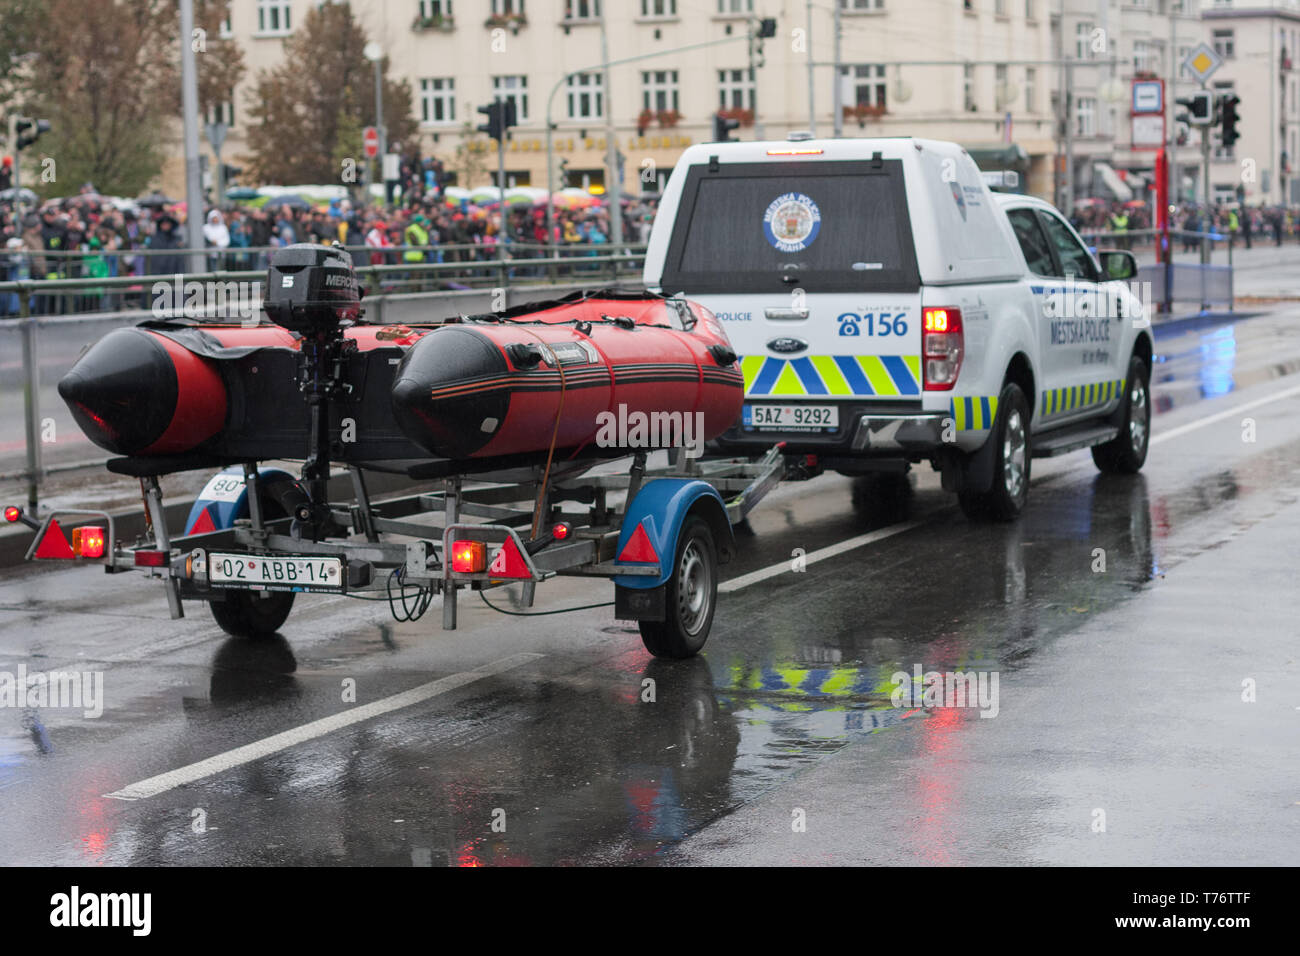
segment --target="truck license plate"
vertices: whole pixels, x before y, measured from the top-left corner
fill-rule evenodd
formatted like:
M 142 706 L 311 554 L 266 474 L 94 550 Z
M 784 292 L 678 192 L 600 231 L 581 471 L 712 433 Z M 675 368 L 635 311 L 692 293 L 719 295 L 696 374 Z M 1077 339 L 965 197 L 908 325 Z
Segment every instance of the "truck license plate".
M 839 424 L 837 406 L 812 404 L 783 405 L 747 404 L 743 407 L 742 423 L 745 430 L 797 432 L 817 432 L 837 429 Z
M 345 581 L 342 558 L 300 555 L 294 556 L 269 556 L 253 554 L 211 553 L 208 557 L 209 582 L 216 587 L 281 590 L 322 591 L 344 591 Z

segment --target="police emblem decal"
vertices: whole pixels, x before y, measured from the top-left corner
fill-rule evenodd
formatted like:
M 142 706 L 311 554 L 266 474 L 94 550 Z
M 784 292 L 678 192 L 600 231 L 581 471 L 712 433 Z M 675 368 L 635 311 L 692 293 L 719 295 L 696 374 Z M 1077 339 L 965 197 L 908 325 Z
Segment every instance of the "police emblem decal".
M 766 240 L 779 251 L 790 253 L 805 250 L 816 238 L 820 228 L 821 219 L 819 207 L 810 197 L 802 193 L 791 192 L 779 196 L 770 203 L 764 214 L 763 227 Z

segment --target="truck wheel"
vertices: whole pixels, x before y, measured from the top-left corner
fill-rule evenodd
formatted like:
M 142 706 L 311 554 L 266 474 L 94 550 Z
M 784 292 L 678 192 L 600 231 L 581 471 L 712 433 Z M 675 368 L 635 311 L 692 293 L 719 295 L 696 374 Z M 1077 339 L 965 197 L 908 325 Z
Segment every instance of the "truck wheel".
M 1141 469 L 1145 461 L 1149 444 L 1151 405 L 1149 393 L 1149 371 L 1141 358 L 1135 355 L 1130 360 L 1127 376 L 1123 414 L 1119 433 L 1115 439 L 1092 448 L 1092 457 L 1098 469 L 1104 473 L 1135 474 Z
M 959 502 L 963 512 L 972 520 L 1010 521 L 1017 518 L 1026 504 L 1029 486 L 1031 458 L 1029 426 L 1029 408 L 1023 393 L 1016 383 L 1006 383 L 999 398 L 997 417 L 993 431 L 988 440 L 994 443 L 993 481 L 990 488 L 983 492 L 959 492 Z
M 672 576 L 666 583 L 666 612 L 664 621 L 641 621 L 639 626 L 645 647 L 654 657 L 682 659 L 696 655 L 704 645 L 709 634 L 714 613 L 718 580 L 718 558 L 713 535 L 706 521 L 697 516 L 689 516 L 679 534 Z
M 295 592 L 264 592 L 230 591 L 225 600 L 208 602 L 212 615 L 223 631 L 234 636 L 262 637 L 276 633 L 289 616 L 296 596 Z

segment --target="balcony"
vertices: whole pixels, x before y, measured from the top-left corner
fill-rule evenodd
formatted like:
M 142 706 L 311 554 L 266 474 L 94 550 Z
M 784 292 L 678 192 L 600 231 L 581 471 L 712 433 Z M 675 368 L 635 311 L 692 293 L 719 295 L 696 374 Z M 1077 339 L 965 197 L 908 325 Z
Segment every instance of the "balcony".
M 454 17 L 436 14 L 426 17 L 416 16 L 411 25 L 411 29 L 416 32 L 452 32 L 455 28 Z

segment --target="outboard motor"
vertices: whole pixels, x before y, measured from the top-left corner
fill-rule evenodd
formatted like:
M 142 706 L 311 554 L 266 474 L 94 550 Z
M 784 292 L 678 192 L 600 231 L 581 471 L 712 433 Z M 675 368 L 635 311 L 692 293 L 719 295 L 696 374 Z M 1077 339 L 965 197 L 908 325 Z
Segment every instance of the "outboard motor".
M 308 456 L 301 475 L 308 484 L 311 501 L 300 503 L 294 510 L 300 532 L 309 532 L 314 540 L 345 530 L 333 526 L 328 505 L 330 400 L 349 393 L 353 387 L 344 378 L 348 356 L 356 351 L 356 343 L 343 335 L 343 328 L 355 322 L 362 314 L 360 301 L 364 293 L 357 280 L 350 257 L 341 247 L 304 243 L 290 245 L 273 253 L 269 266 L 265 310 L 272 322 L 303 337 L 297 371 L 299 389 L 304 395 L 311 412 L 311 426 L 308 436 Z

